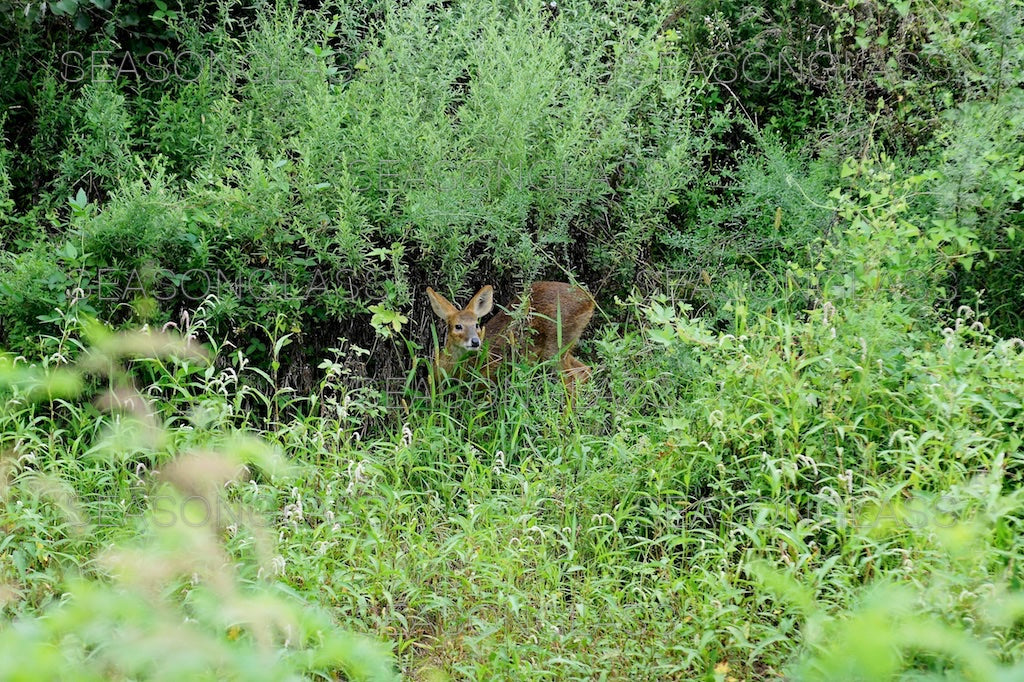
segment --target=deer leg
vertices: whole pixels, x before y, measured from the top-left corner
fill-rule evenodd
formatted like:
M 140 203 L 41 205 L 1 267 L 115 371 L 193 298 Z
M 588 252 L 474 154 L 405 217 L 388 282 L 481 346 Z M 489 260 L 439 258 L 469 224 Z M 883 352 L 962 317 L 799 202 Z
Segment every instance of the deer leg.
M 566 352 L 562 357 L 560 361 L 560 366 L 562 378 L 567 392 L 570 396 L 574 395 L 576 382 L 583 383 L 590 379 L 591 371 L 590 367 L 573 357 L 570 353 Z

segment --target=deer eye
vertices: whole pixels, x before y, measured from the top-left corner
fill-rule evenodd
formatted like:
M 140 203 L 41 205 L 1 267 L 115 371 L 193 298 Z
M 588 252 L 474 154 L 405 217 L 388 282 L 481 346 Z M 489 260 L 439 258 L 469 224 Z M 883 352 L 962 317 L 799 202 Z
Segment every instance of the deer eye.
M 462 331 L 463 329 L 463 325 L 459 324 L 455 324 L 454 329 L 457 331 Z

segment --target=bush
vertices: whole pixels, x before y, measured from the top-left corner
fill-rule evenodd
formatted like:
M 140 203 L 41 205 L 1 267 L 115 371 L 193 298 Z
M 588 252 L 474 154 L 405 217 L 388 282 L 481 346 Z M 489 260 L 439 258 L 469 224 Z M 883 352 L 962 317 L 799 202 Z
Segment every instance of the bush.
M 71 304 L 71 290 L 75 284 L 71 276 L 54 257 L 53 253 L 44 245 L 16 255 L 6 254 L 0 265 L 0 325 L 11 349 L 21 352 L 29 352 L 36 349 L 37 336 L 44 327 L 43 319 L 52 320 L 59 310 L 66 310 Z
M 356 48 L 362 56 L 355 61 L 336 47 L 339 36 L 363 35 L 324 13 L 299 15 L 296 9 L 259 12 L 236 38 L 223 17 L 205 33 L 183 28 L 176 36 L 190 49 L 212 51 L 212 59 L 190 79 L 174 79 L 156 98 L 152 83 L 88 82 L 74 97 L 74 118 L 62 124 L 71 129 L 50 192 L 64 198 L 82 188 L 101 210 L 83 227 L 62 227 L 68 239 L 84 238 L 90 267 L 113 267 L 130 277 L 149 260 L 158 269 L 173 264 L 173 277 L 180 281 L 189 268 L 206 267 L 211 278 L 254 285 L 215 293 L 222 300 L 212 321 L 234 340 L 270 318 L 309 337 L 306 348 L 323 347 L 342 335 L 369 346 L 373 335 L 362 317 L 370 304 L 401 310 L 413 300 L 413 288 L 438 277 L 463 288 L 484 276 L 512 295 L 517 283 L 543 276 L 570 278 L 574 272 L 628 282 L 665 227 L 708 146 L 693 105 L 701 83 L 685 72 L 685 60 L 666 35 L 636 33 L 627 21 L 643 15 L 619 6 L 589 6 L 558 16 L 532 5 L 487 4 L 450 9 L 424 2 L 389 8 Z M 142 319 L 168 320 L 190 305 L 179 296 L 155 301 Z M 380 366 L 394 369 L 405 360 L 393 350 Z M 141 274 L 143 288 L 152 288 L 154 275 Z M 60 100 L 50 80 L 52 107 Z

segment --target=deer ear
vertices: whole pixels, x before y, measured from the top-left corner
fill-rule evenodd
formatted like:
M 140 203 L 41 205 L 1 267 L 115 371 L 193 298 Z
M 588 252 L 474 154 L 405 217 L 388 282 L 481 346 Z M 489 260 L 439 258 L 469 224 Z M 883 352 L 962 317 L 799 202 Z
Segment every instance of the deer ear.
M 466 310 L 472 311 L 475 316 L 479 318 L 488 314 L 491 310 L 493 306 L 493 288 L 489 285 L 481 288 L 473 297 L 466 306 Z
M 426 290 L 432 308 L 436 315 L 446 320 L 452 315 L 459 311 L 449 301 L 429 287 Z

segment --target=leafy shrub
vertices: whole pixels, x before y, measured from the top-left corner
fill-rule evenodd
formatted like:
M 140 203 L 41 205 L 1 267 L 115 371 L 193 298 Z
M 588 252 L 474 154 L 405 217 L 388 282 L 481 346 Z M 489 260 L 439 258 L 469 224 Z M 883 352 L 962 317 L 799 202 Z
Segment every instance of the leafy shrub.
M 810 264 L 835 218 L 828 195 L 834 185 L 839 165 L 827 159 L 809 160 L 805 149 L 790 149 L 773 133 L 750 132 L 759 143 L 737 155 L 737 168 L 723 170 L 713 181 L 724 186 L 719 195 L 694 191 L 693 224 L 685 224 L 660 237 L 665 249 L 663 259 L 669 282 L 677 297 L 699 306 L 702 315 L 725 321 L 732 317 L 726 307 L 738 291 L 753 310 L 765 310 L 786 294 L 785 272 L 791 263 Z
M 793 662 L 799 679 L 871 678 L 926 671 L 998 679 L 1020 668 L 1016 645 L 1004 642 L 1004 628 L 1020 616 L 1015 606 L 1000 610 L 996 603 L 1020 583 L 1019 571 L 1007 564 L 1021 511 L 1018 487 L 1024 418 L 1019 397 L 1024 391 L 1024 344 L 992 335 L 978 320 L 979 314 L 964 305 L 946 325 L 928 306 L 951 263 L 941 251 L 949 236 L 941 230 L 918 230 L 912 201 L 924 175 L 898 180 L 893 165 L 847 163 L 844 175 L 858 177 L 854 190 L 832 193 L 844 225 L 815 268 L 793 270 L 788 279 L 796 290 L 807 287 L 812 308 L 800 314 L 788 306 L 808 299 L 798 295 L 766 314 L 751 311 L 742 299 L 733 302 L 734 324 L 729 333 L 714 333 L 704 320 L 687 320 L 661 302 L 642 306 L 653 339 L 669 354 L 696 358 L 701 368 L 690 400 L 662 413 L 686 459 L 713 461 L 722 475 L 705 478 L 709 499 L 703 523 L 747 538 L 738 551 L 752 589 L 767 587 L 788 609 L 775 620 L 782 631 L 803 621 L 807 651 Z M 912 575 L 925 575 L 910 589 L 887 587 Z M 876 652 L 882 642 L 890 653 L 880 659 Z
M 104 210 L 82 224 L 79 234 L 71 236 L 98 265 L 112 266 L 116 264 L 126 270 L 139 270 L 146 266 L 185 271 L 205 265 L 206 255 L 198 230 L 190 224 L 188 211 L 181 204 L 181 199 L 168 189 L 162 170 L 158 168 L 149 178 L 126 186 L 107 203 Z
M 50 318 L 58 308 L 66 309 L 70 303 L 69 296 L 74 285 L 71 275 L 56 261 L 48 248 L 42 246 L 30 251 L 15 255 L 6 254 L 0 265 L 0 324 L 6 338 L 10 339 L 11 348 L 22 351 L 34 348 L 41 318 Z
M 449 8 L 418 2 L 387 8 L 370 34 L 322 14 L 299 14 L 296 8 L 260 11 L 237 30 L 222 15 L 205 32 L 182 25 L 175 35 L 190 50 L 212 55 L 189 80 L 176 78 L 162 86 L 121 78 L 84 84 L 74 96 L 71 120 L 56 116 L 63 95 L 51 78 L 43 120 L 52 134 L 37 139 L 41 146 L 66 137 L 49 191 L 62 199 L 82 188 L 100 210 L 86 225 L 60 228 L 87 253 L 93 268 L 114 266 L 129 274 L 152 259 L 155 268 L 174 264 L 172 277 L 181 280 L 190 268 L 205 267 L 210 279 L 253 284 L 214 292 L 222 302 L 215 322 L 229 339 L 279 317 L 284 328 L 306 334 L 313 347 L 327 347 L 340 335 L 369 346 L 374 336 L 362 317 L 370 304 L 401 310 L 429 276 L 468 286 L 474 277 L 485 277 L 511 292 L 522 280 L 580 272 L 627 282 L 667 224 L 684 188 L 696 180 L 698 159 L 708 150 L 693 103 L 701 82 L 685 71 L 685 58 L 665 35 L 638 33 L 628 22 L 652 17 L 618 3 L 587 5 L 558 17 L 532 6 L 495 3 Z M 180 297 L 155 300 L 143 319 L 166 320 L 190 305 Z M 362 35 L 356 59 L 336 47 L 340 35 Z M 395 349 L 377 366 L 395 369 L 405 361 Z M 161 200 L 189 208 L 171 207 L 159 217 Z M 180 211 L 190 227 L 182 233 Z
M 91 195 L 110 192 L 116 188 L 121 179 L 131 175 L 135 158 L 133 151 L 134 123 L 129 102 L 114 84 L 106 80 L 96 80 L 83 88 L 80 98 L 76 100 L 68 145 L 62 154 L 58 180 L 55 189 L 60 195 L 68 196 L 75 187 L 83 188 Z
M 6 144 L 0 144 L 0 226 L 7 230 L 12 222 L 14 204 L 11 198 L 11 193 L 12 185 L 9 168 L 11 154 Z M 7 242 L 6 238 L 0 245 L 6 250 Z M 0 119 L 0 130 L 3 130 L 3 121 Z M 4 143 L 4 140 L 0 140 L 0 143 Z
M 980 295 L 988 302 L 987 311 L 997 329 L 1008 335 L 1021 335 L 1024 331 L 1020 323 L 1021 293 L 1024 280 L 1024 252 L 1021 239 L 1024 221 L 1024 136 L 1020 132 L 1023 124 L 1024 89 L 1017 87 L 1004 93 L 997 100 L 966 103 L 947 111 L 945 124 L 934 140 L 936 164 L 929 183 L 931 209 L 936 214 L 935 223 L 950 235 L 948 251 L 956 255 L 956 276 L 950 284 L 959 288 L 958 299 L 967 302 Z

